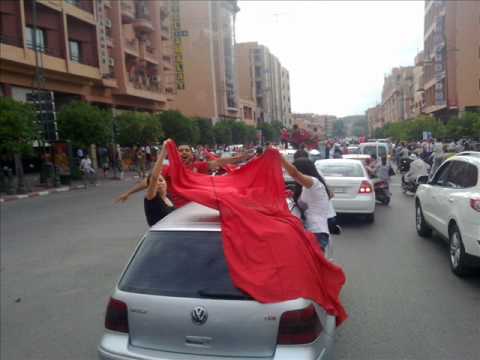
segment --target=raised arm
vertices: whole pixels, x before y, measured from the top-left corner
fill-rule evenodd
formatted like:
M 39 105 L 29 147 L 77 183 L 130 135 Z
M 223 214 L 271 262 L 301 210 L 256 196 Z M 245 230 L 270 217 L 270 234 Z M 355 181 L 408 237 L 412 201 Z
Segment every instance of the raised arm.
M 221 158 L 214 160 L 208 161 L 209 169 L 216 169 L 224 166 L 228 164 L 233 164 L 241 162 L 247 160 L 253 156 L 254 155 L 247 152 L 240 155 L 235 156 L 226 158 Z
M 128 200 L 129 196 L 135 193 L 142 191 L 147 188 L 147 183 L 146 179 L 144 179 L 137 183 L 127 191 L 123 193 L 116 198 L 114 202 L 116 203 L 120 202 L 124 202 Z
M 167 150 L 166 151 L 167 144 L 172 140 L 168 139 L 163 142 L 161 150 L 152 171 L 148 185 L 146 194 L 146 198 L 150 200 L 156 196 L 156 186 L 155 186 L 162 171 L 164 159 L 165 159 Z
M 282 165 L 290 176 L 299 184 L 307 188 L 309 188 L 313 186 L 313 181 L 311 177 L 307 176 L 302 173 L 292 164 L 288 161 L 282 156 L 280 156 L 281 161 Z

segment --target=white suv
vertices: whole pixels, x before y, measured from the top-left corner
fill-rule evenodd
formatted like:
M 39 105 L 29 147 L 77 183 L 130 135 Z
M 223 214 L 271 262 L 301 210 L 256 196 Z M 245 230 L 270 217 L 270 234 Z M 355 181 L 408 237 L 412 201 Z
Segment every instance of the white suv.
M 432 229 L 448 240 L 450 251 L 450 262 L 452 271 L 459 276 L 465 275 L 471 267 L 480 266 L 480 157 L 469 155 L 452 156 L 441 165 L 430 180 L 426 177 L 419 178 L 420 185 L 415 196 L 416 218 L 416 228 L 419 235 L 425 237 L 431 235 Z

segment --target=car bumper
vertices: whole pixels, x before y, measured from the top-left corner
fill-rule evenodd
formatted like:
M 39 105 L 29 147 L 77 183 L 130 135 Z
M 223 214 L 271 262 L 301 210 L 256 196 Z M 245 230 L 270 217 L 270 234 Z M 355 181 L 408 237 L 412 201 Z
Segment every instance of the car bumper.
M 334 208 L 337 213 L 367 214 L 372 214 L 375 210 L 375 199 L 374 195 L 359 195 L 353 198 L 343 199 L 334 197 L 332 200 Z
M 100 345 L 98 347 L 98 357 L 102 360 L 210 360 L 214 358 L 225 360 L 251 360 L 253 357 L 236 357 L 197 355 L 159 351 L 137 348 L 132 348 L 129 344 L 128 335 L 110 332 L 106 332 L 102 338 Z M 262 357 L 263 360 L 289 360 L 294 359 L 317 360 L 324 360 L 331 359 L 333 355 L 332 352 L 334 340 L 333 337 L 327 334 L 323 334 L 317 341 L 323 341 L 325 346 L 319 354 L 315 347 L 317 346 L 310 344 L 303 346 L 277 346 L 273 357 Z

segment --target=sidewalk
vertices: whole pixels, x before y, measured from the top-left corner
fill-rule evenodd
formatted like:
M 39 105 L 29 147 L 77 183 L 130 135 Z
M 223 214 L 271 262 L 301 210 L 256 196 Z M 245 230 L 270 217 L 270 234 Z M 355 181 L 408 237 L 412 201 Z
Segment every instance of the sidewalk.
M 39 184 L 39 174 L 29 174 L 25 176 L 25 182 L 28 192 L 24 194 L 8 195 L 4 193 L 0 193 L 0 203 L 14 201 L 29 198 L 44 196 L 56 193 L 65 192 L 82 189 L 85 189 L 85 185 L 83 180 L 73 180 L 70 185 L 61 185 L 58 187 L 53 187 L 49 184 L 48 186 L 43 186 Z M 87 188 L 93 186 L 100 186 L 110 182 L 125 181 L 137 181 L 140 177 L 134 172 L 128 172 L 124 174 L 123 179 L 113 179 L 110 174 L 106 177 L 99 175 L 95 184 L 88 184 Z

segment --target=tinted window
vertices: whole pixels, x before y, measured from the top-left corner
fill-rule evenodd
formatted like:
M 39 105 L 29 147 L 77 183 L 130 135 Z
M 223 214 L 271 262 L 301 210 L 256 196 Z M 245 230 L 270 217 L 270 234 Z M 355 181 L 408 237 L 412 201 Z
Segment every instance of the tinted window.
M 367 154 L 371 156 L 372 155 L 377 155 L 376 152 L 376 146 L 364 146 L 362 152 L 363 154 Z
M 447 171 L 451 164 L 451 162 L 447 162 L 442 165 L 435 174 L 434 179 L 433 177 L 432 184 L 434 185 L 445 186 L 446 182 L 447 175 L 448 175 Z
M 181 231 L 177 232 L 169 231 L 160 232 L 152 231 L 147 235 L 122 278 L 118 287 L 123 291 L 167 296 L 184 297 L 212 297 L 223 298 L 234 297 L 247 298 L 241 291 L 235 288 L 231 280 L 223 252 L 223 243 L 219 232 Z
M 363 172 L 361 164 L 352 164 L 350 163 L 346 164 L 334 163 L 336 164 L 331 164 L 319 162 L 317 168 L 323 176 L 330 177 L 328 176 L 335 177 L 363 177 L 365 176 Z
M 472 187 L 476 185 L 478 180 L 478 171 L 477 167 L 471 164 L 465 162 L 455 161 L 455 165 L 449 173 L 449 181 L 455 184 L 456 187 L 465 188 Z
M 387 154 L 387 152 L 386 147 L 382 146 L 379 146 L 378 148 L 379 156 L 382 157 L 386 156 Z

